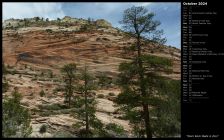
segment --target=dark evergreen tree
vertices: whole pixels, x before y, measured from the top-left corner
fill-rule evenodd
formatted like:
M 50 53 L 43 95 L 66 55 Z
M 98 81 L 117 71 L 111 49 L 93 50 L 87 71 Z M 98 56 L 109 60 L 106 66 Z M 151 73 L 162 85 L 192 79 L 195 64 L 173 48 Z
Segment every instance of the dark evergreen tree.
M 91 137 L 96 133 L 100 133 L 103 126 L 103 124 L 97 119 L 95 115 L 96 107 L 95 95 L 91 94 L 92 90 L 95 89 L 96 89 L 96 85 L 94 82 L 94 77 L 87 71 L 87 67 L 85 66 L 84 70 L 81 71 L 81 75 L 79 75 L 80 84 L 79 84 L 77 88 L 80 93 L 81 91 L 81 96 L 77 96 L 75 102 L 75 107 L 79 109 L 75 111 L 74 114 L 75 117 L 81 120 L 73 126 L 76 126 L 76 128 L 81 128 L 79 127 L 85 126 L 85 129 L 81 129 L 79 135 L 79 137 Z M 91 128 L 93 128 L 93 131 L 91 131 Z
M 34 18 L 37 23 L 40 19 L 40 17 L 34 17 Z
M 139 137 L 143 137 L 152 138 L 152 136 L 158 136 L 157 133 L 156 128 L 162 128 L 153 124 L 154 119 L 158 120 L 158 115 L 162 115 L 158 112 L 156 117 L 152 112 L 163 106 L 159 105 L 168 101 L 164 99 L 166 95 L 164 94 L 167 89 L 162 88 L 166 85 L 166 79 L 159 75 L 162 72 L 168 73 L 172 70 L 170 68 L 172 65 L 171 60 L 165 58 L 143 54 L 142 53 L 142 43 L 149 40 L 160 44 L 164 43 L 166 39 L 161 38 L 162 31 L 157 30 L 156 27 L 161 24 L 157 21 L 153 20 L 154 13 L 148 13 L 144 7 L 136 7 L 134 6 L 124 11 L 123 20 L 121 21 L 125 30 L 129 32 L 132 36 L 136 38 L 135 47 L 133 51 L 137 50 L 137 55 L 133 59 L 132 63 L 122 63 L 119 68 L 120 73 L 118 82 L 122 88 L 122 92 L 121 93 L 116 100 L 117 104 L 119 104 L 121 110 L 125 112 L 126 118 L 130 120 L 130 123 L 133 128 L 135 135 Z
M 2 91 L 3 93 L 7 91 L 9 87 L 8 82 L 5 76 L 8 72 L 7 68 L 5 66 L 4 62 L 2 62 L 2 79 L 3 77 L 2 84 Z
M 2 136 L 5 137 L 28 137 L 32 132 L 32 128 L 30 124 L 31 120 L 30 115 L 27 109 L 22 106 L 21 106 L 20 102 L 22 97 L 21 96 L 16 90 L 12 95 L 12 98 L 7 98 L 3 100 L 3 107 L 2 116 Z
M 61 73 L 62 72 L 65 84 L 65 103 L 69 103 L 68 104 L 69 109 L 71 104 L 71 99 L 73 95 L 74 89 L 75 89 L 74 84 L 76 80 L 75 74 L 76 72 L 76 64 L 72 63 L 71 64 L 63 65 L 65 66 L 61 69 Z

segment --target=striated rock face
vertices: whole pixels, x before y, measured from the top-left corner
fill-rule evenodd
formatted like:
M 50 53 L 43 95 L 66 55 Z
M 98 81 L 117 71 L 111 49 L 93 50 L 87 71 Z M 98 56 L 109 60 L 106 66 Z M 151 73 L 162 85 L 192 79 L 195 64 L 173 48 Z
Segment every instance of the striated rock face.
M 76 131 L 72 125 L 77 121 L 71 114 L 71 110 L 62 108 L 58 108 L 57 104 L 64 105 L 64 92 L 59 90 L 63 86 L 63 81 L 60 76 L 60 68 L 64 65 L 70 63 L 76 63 L 78 68 L 83 67 L 86 63 L 90 72 L 99 75 L 103 73 L 112 81 L 119 73 L 118 69 L 121 62 L 129 62 L 135 53 L 129 51 L 130 47 L 136 40 L 120 30 L 113 28 L 111 24 L 105 20 L 101 19 L 91 23 L 88 28 L 80 30 L 78 26 L 88 23 L 88 20 L 74 18 L 66 17 L 58 21 L 51 21 L 46 24 L 42 24 L 42 19 L 32 18 L 33 22 L 27 26 L 22 26 L 17 29 L 3 29 L 3 35 L 2 42 L 3 60 L 6 66 L 13 74 L 5 75 L 11 88 L 5 93 L 3 93 L 3 97 L 10 95 L 16 86 L 19 93 L 22 93 L 23 97 L 22 103 L 31 111 L 32 118 L 31 122 L 33 129 L 32 137 L 49 137 L 60 136 L 75 137 Z M 120 119 L 121 114 L 117 112 L 113 102 L 115 97 L 120 93 L 120 88 L 112 84 L 107 88 L 103 88 L 93 92 L 97 95 L 104 94 L 103 98 L 96 97 L 97 104 L 96 117 L 101 120 L 104 124 L 115 123 L 123 126 L 125 130 L 131 133 L 131 128 L 128 121 Z M 142 49 L 144 54 L 148 54 L 168 58 L 172 60 L 173 64 L 173 72 L 168 75 L 162 74 L 173 79 L 180 79 L 180 49 L 152 43 L 147 43 Z M 9 23 L 15 25 L 24 21 L 17 19 L 4 20 L 3 27 Z M 47 125 L 47 131 L 42 134 L 38 131 L 43 124 Z M 44 90 L 46 96 L 40 97 L 40 91 Z M 49 73 L 50 69 L 54 74 L 53 79 Z M 40 110 L 43 105 L 49 108 Z M 66 23 L 66 26 L 57 24 L 59 23 Z M 54 111 L 54 109 L 55 105 L 57 107 Z M 110 93 L 114 94 L 112 97 Z M 63 133 L 68 132 L 68 134 Z
M 110 23 L 102 19 L 96 21 L 97 28 L 93 27 L 95 25 L 92 25 L 85 30 L 81 31 L 76 25 L 73 26 L 71 25 L 67 27 L 59 27 L 53 24 L 46 25 L 46 27 L 22 27 L 15 30 L 7 29 L 3 30 L 3 59 L 6 64 L 11 65 L 22 65 L 26 64 L 33 65 L 33 67 L 41 67 L 50 68 L 56 71 L 65 64 L 73 62 L 77 64 L 81 68 L 85 62 L 89 67 L 92 72 L 105 72 L 112 76 L 118 75 L 118 67 L 121 62 L 130 61 L 130 59 L 134 54 L 128 50 L 135 40 L 134 38 L 128 36 L 124 33 L 117 29 L 112 27 Z M 175 79 L 180 79 L 180 50 L 175 48 L 164 46 L 159 46 L 155 44 L 149 43 L 143 48 L 143 53 L 164 57 L 169 58 L 173 61 L 173 73 L 169 76 Z M 69 17 L 65 17 L 61 20 L 82 20 Z M 100 28 L 102 27 L 110 27 L 108 28 Z

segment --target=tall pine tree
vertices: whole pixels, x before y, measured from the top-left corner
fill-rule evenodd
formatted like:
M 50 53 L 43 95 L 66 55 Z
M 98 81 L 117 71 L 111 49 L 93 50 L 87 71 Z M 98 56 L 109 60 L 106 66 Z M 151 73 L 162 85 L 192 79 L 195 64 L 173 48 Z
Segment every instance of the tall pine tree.
M 68 105 L 69 109 L 71 105 L 71 99 L 73 95 L 74 89 L 75 89 L 74 87 L 74 83 L 76 80 L 75 74 L 76 72 L 76 64 L 72 63 L 70 64 L 64 65 L 62 69 L 61 68 L 61 72 L 63 75 L 64 80 L 65 84 L 65 101 Z
M 164 43 L 166 39 L 161 38 L 162 31 L 155 29 L 161 23 L 153 20 L 154 13 L 148 13 L 144 7 L 136 7 L 134 6 L 124 11 L 123 20 L 120 22 L 124 25 L 124 29 L 134 36 L 136 38 L 135 47 L 133 51 L 137 50 L 137 55 L 133 59 L 132 63 L 122 63 L 119 68 L 120 72 L 119 78 L 119 83 L 122 88 L 122 91 L 117 98 L 116 102 L 120 105 L 120 109 L 125 112 L 126 117 L 130 120 L 130 123 L 133 128 L 135 135 L 139 137 L 144 137 L 151 138 L 158 135 L 155 130 L 154 132 L 156 126 L 152 123 L 153 118 L 158 120 L 158 115 L 162 115 L 158 112 L 156 117 L 153 113 L 149 111 L 155 110 L 161 107 L 162 102 L 168 102 L 163 95 L 167 89 L 163 88 L 166 84 L 166 79 L 160 76 L 160 72 L 170 72 L 172 64 L 170 60 L 165 58 L 143 54 L 142 53 L 142 48 L 143 40 L 147 39 L 156 42 L 160 44 Z
M 20 105 L 22 104 L 20 103 L 22 96 L 16 91 L 12 93 L 12 98 L 6 98 L 3 100 L 2 123 L 2 136 L 5 137 L 28 137 L 32 132 L 32 126 L 30 125 L 31 121 L 31 117 L 29 112 L 28 109 L 27 109 Z
M 96 110 L 96 106 L 95 95 L 90 93 L 92 92 L 92 90 L 96 89 L 96 85 L 94 82 L 94 77 L 87 71 L 87 67 L 85 66 L 84 70 L 81 70 L 81 74 L 77 77 L 79 77 L 79 83 L 77 87 L 77 89 L 80 93 L 81 91 L 81 96 L 77 96 L 75 101 L 74 102 L 76 108 L 78 108 L 79 109 L 74 112 L 74 116 L 80 120 L 79 122 L 75 124 L 76 128 L 81 128 L 79 127 L 85 126 L 85 129 L 81 129 L 79 132 L 79 137 L 91 137 L 96 133 L 100 133 L 103 126 L 103 124 L 96 118 L 95 114 Z

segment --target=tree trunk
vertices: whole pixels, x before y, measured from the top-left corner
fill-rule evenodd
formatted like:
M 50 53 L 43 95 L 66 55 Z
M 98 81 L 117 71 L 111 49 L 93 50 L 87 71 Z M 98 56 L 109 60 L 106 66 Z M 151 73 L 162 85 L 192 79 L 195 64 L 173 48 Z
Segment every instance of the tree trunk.
M 152 138 L 152 133 L 150 125 L 150 121 L 149 114 L 148 104 L 144 104 L 143 107 L 143 109 L 144 113 L 143 111 L 144 115 L 145 126 L 147 138 Z
M 86 115 L 85 113 L 86 127 L 86 131 L 88 137 L 89 135 L 89 124 L 88 113 L 88 109 L 87 96 L 87 86 L 86 88 L 87 84 L 87 79 L 85 75 L 85 92 L 84 90 L 85 94 L 85 107 Z
M 140 88 L 143 98 L 147 96 L 146 93 L 145 85 L 144 80 L 144 71 L 142 62 L 141 57 L 141 53 L 140 38 L 140 34 L 138 34 L 137 39 L 138 56 L 138 58 L 139 71 L 140 83 Z M 147 138 L 152 138 L 152 134 L 150 124 L 149 114 L 148 103 L 144 103 L 142 104 L 143 110 L 143 114 L 145 123 L 145 127 Z
M 87 99 L 87 95 L 86 94 L 88 93 L 85 93 L 85 104 L 86 116 L 85 114 L 86 120 L 86 130 L 88 133 L 89 129 L 89 125 L 88 114 L 88 110 Z
M 69 82 L 69 86 L 68 99 L 69 99 L 68 102 L 68 107 L 70 108 L 71 103 L 72 89 L 72 79 L 70 77 Z
M 68 107 L 70 108 L 71 97 L 69 95 Z

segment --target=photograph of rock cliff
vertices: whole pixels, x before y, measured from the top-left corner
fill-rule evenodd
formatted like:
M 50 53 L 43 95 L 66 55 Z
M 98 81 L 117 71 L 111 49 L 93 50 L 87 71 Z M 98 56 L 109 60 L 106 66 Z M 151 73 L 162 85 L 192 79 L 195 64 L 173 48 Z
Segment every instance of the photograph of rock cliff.
M 156 138 L 180 137 L 181 129 L 181 88 L 180 81 L 181 77 L 180 20 L 180 3 L 123 3 L 93 3 L 19 3 L 5 2 L 1 5 L 3 9 L 2 30 L 2 137 L 33 137 L 42 138 L 46 137 L 61 138 Z

